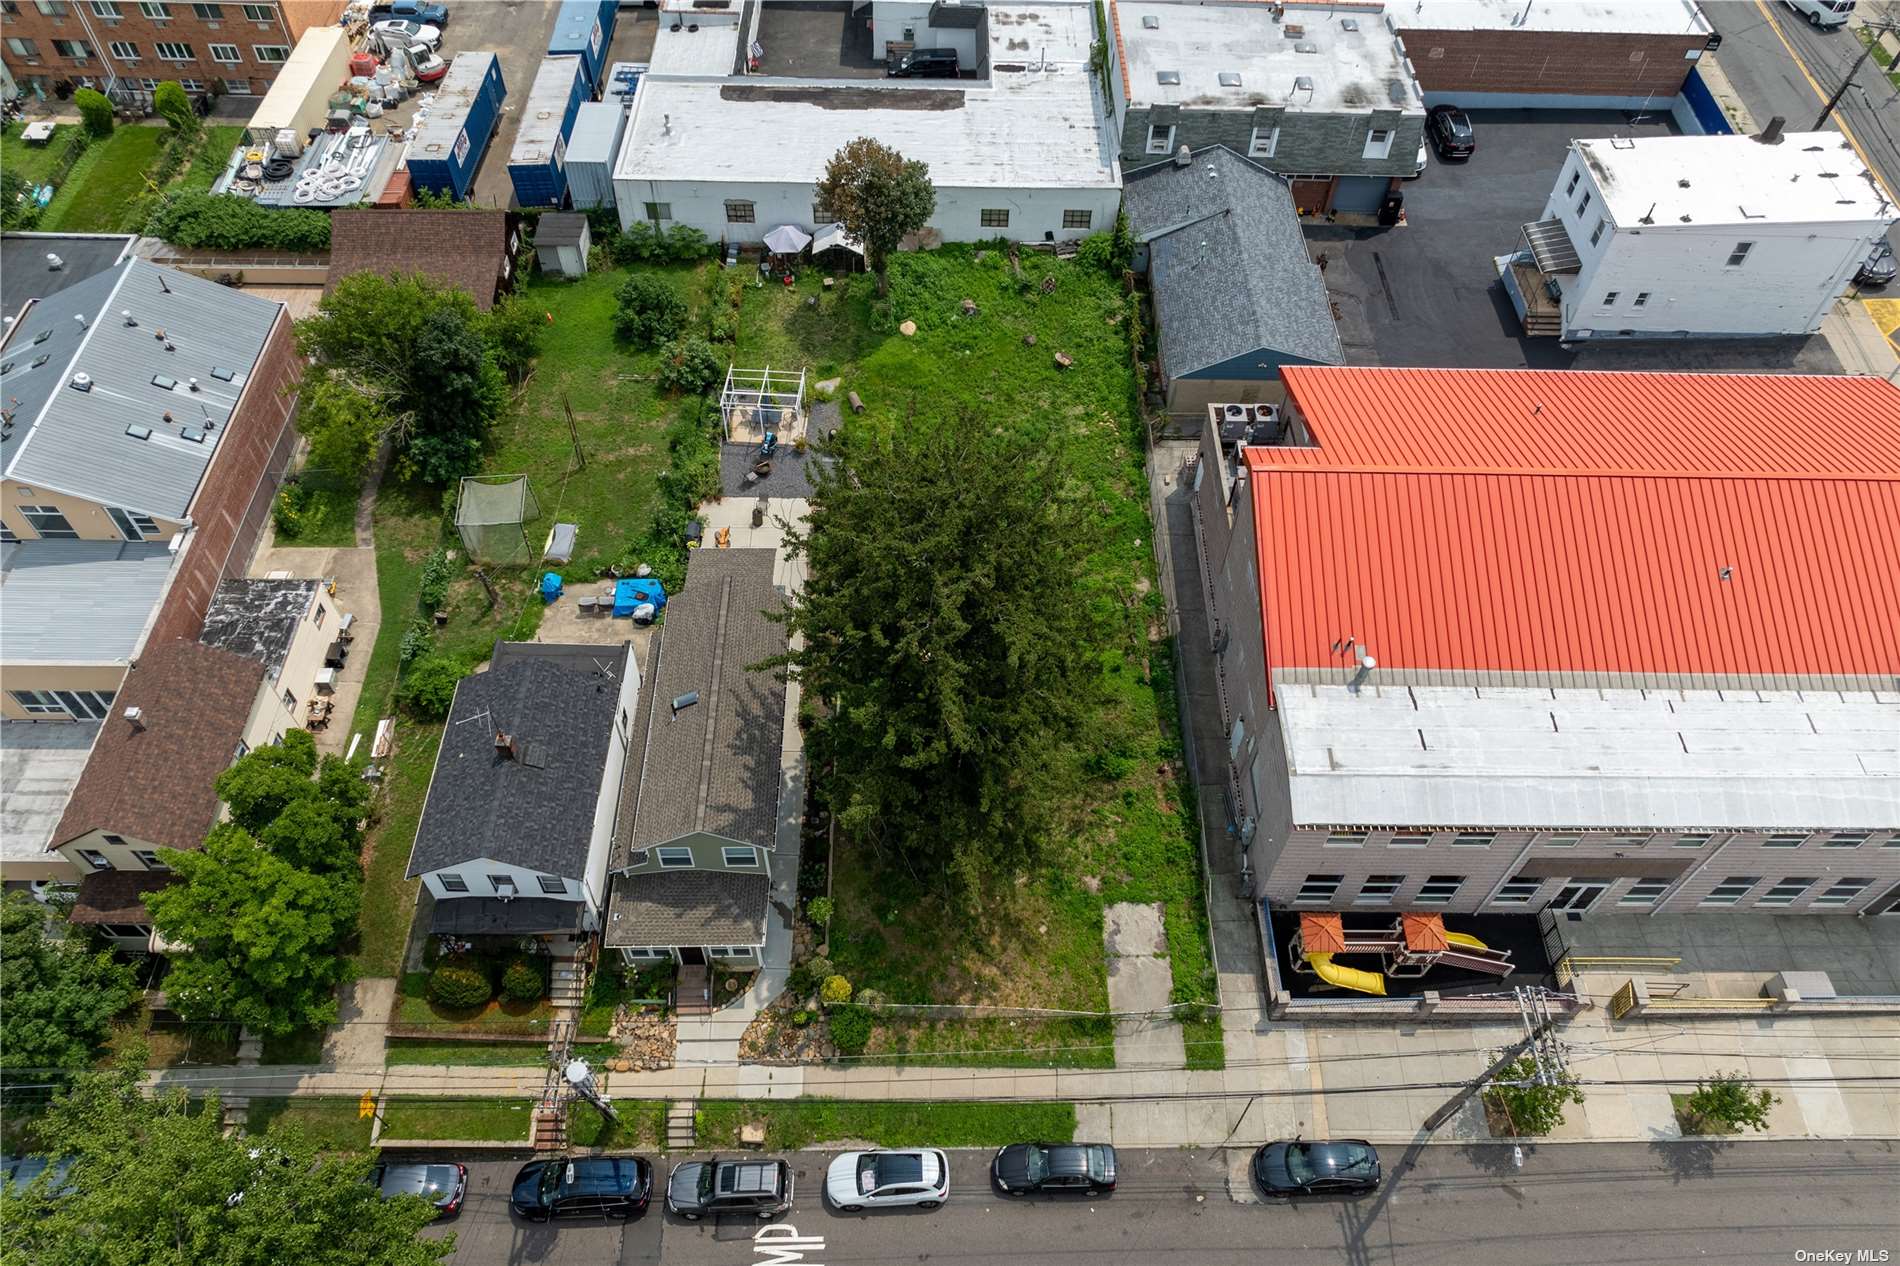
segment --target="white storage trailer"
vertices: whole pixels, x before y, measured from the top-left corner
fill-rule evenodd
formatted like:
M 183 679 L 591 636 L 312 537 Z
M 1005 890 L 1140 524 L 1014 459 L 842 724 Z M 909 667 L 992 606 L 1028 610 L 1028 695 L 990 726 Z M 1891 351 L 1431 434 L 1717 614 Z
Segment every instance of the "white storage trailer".
M 574 209 L 583 210 L 615 206 L 613 170 L 628 116 L 628 105 L 621 99 L 611 97 L 603 101 L 582 103 L 573 126 L 566 153 L 568 190 Z
M 278 72 L 276 78 L 247 125 L 254 144 L 272 140 L 278 130 L 289 129 L 303 134 L 326 125 L 329 99 L 348 79 L 352 49 L 347 31 L 340 27 L 315 27 L 306 31 Z

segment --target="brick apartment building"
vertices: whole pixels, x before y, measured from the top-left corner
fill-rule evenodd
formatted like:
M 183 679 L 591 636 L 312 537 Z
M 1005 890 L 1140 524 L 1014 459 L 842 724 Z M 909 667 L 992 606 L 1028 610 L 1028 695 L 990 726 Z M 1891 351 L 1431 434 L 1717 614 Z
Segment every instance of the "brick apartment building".
M 1215 655 L 1229 750 L 1228 795 L 1254 893 L 1281 909 L 1376 911 L 1864 914 L 1900 911 L 1900 545 L 1886 526 L 1900 520 L 1900 390 L 1870 377 L 1285 367 L 1286 404 L 1274 415 L 1216 405 L 1192 479 L 1214 646 L 1185 649 Z
M 188 91 L 247 97 L 264 94 L 305 29 L 337 22 L 344 0 L 264 0 L 254 3 L 189 3 L 182 0 L 0 0 L 0 58 L 24 94 L 44 99 L 56 98 L 60 84 L 130 93 L 150 93 L 161 81 L 176 80 Z

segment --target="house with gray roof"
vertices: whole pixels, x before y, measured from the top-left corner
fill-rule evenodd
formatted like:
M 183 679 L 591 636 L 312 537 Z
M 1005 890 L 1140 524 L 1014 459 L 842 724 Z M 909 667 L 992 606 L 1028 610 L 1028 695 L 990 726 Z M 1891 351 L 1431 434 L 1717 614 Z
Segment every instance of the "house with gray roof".
M 607 901 L 609 853 L 641 696 L 641 671 L 628 643 L 616 646 L 497 642 L 488 668 L 459 682 L 442 739 L 407 871 L 409 878 L 420 878 L 432 899 L 431 932 L 461 936 L 535 936 L 568 947 L 598 931 Z
M 137 238 L 130 234 L 81 234 L 22 232 L 0 233 L 0 311 L 6 318 L 15 318 L 29 301 L 41 299 L 77 284 L 120 263 L 131 254 Z
M 778 673 L 757 666 L 787 649 L 786 626 L 767 617 L 785 604 L 774 580 L 775 550 L 758 548 L 693 551 L 683 592 L 671 599 L 652 651 L 652 681 L 641 710 L 643 760 L 629 763 L 614 840 L 612 899 L 602 941 L 633 964 L 669 959 L 683 965 L 681 999 L 688 997 L 687 974 L 704 972 L 709 961 L 758 967 L 766 939 L 774 852 L 782 816 L 802 808 L 784 795 L 788 689 Z
M 1159 355 L 1169 411 L 1202 417 L 1210 402 L 1276 402 L 1284 397 L 1279 370 L 1286 365 L 1339 365 L 1345 358 L 1324 281 L 1309 255 L 1287 180 L 1224 146 L 1214 145 L 1128 175 L 1124 204 L 1137 245 L 1135 263 L 1148 274 L 1157 319 Z

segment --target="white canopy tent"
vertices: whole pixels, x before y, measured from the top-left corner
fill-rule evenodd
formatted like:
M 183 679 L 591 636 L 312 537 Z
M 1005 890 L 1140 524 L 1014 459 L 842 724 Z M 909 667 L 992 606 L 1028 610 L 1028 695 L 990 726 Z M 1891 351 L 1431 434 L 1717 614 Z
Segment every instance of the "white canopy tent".
M 813 237 L 796 226 L 787 224 L 780 226 L 770 231 L 764 238 L 764 244 L 768 250 L 776 254 L 793 255 L 797 254 L 813 241 Z
M 813 241 L 813 254 L 817 255 L 828 249 L 840 248 L 863 257 L 864 253 L 862 242 L 847 232 L 842 224 L 833 223 L 819 226 Z

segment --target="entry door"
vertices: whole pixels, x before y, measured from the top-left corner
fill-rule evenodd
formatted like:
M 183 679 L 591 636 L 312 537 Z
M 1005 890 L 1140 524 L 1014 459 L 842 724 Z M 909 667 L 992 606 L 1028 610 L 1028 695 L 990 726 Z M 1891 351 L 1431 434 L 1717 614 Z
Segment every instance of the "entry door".
M 704 965 L 707 961 L 703 948 L 697 947 L 681 947 L 679 951 L 680 962 L 685 965 Z
M 1577 882 L 1565 884 L 1545 908 L 1554 911 L 1564 911 L 1580 913 L 1589 909 L 1607 892 L 1610 884 L 1602 882 Z

